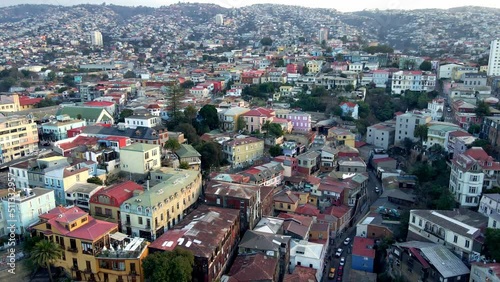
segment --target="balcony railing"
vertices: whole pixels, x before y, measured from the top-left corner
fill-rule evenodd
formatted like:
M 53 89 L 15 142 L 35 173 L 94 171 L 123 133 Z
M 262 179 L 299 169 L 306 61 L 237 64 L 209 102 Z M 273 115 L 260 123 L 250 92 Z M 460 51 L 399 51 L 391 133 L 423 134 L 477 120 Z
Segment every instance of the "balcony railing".
M 67 251 L 75 253 L 79 252 L 77 251 L 79 250 L 75 247 L 69 247 L 68 246 Z

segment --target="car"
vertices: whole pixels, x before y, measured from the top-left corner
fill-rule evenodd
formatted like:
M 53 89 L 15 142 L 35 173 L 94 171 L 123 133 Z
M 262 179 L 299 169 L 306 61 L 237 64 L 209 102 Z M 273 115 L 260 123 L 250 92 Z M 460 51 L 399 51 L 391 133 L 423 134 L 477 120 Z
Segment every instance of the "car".
M 346 238 L 344 241 L 344 245 L 349 245 L 351 239 L 350 238 Z
M 338 248 L 335 254 L 335 257 L 340 257 L 341 256 L 343 251 L 342 248 Z
M 345 257 L 341 257 L 340 262 L 340 266 L 346 265 L 345 264 Z
M 335 276 L 335 268 L 331 267 L 333 268 L 330 268 L 330 271 L 328 277 L 330 278 L 334 278 Z
M 452 111 L 450 107 L 448 107 L 447 110 L 447 112 L 451 112 Z
M 377 193 L 381 192 L 380 191 L 379 187 L 375 187 L 375 192 Z

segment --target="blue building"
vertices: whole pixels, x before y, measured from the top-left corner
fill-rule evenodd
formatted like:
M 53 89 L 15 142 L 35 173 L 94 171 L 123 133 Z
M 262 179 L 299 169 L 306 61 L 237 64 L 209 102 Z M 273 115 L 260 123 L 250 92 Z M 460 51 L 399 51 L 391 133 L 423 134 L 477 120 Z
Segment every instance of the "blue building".
M 352 269 L 369 272 L 373 273 L 374 269 L 375 253 L 376 253 L 374 247 L 375 243 L 373 239 L 360 237 L 355 237 L 353 242 L 352 253 Z

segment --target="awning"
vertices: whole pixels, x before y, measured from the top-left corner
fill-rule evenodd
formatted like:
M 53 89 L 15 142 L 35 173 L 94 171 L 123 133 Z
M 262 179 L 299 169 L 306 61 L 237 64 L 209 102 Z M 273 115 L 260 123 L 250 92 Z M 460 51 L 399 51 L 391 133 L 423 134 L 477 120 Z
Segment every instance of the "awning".
M 122 241 L 126 238 L 128 238 L 128 235 L 125 234 L 120 232 L 117 232 L 112 234 L 111 233 L 110 238 L 118 241 Z

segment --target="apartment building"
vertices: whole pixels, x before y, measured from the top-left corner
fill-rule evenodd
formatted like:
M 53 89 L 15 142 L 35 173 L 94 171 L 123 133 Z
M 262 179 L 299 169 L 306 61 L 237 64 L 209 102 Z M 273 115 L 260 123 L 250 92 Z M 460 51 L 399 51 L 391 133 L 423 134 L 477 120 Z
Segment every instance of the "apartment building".
M 219 120 L 221 124 L 221 129 L 229 131 L 233 131 L 244 130 L 244 128 L 237 128 L 238 122 L 239 117 L 251 110 L 247 108 L 237 107 L 232 107 L 232 108 L 219 112 Z
M 125 201 L 142 192 L 144 188 L 138 184 L 132 181 L 125 181 L 125 182 L 113 184 L 97 191 L 90 199 L 90 213 L 95 219 L 104 220 L 118 224 L 118 231 L 122 232 L 121 216 L 120 211 L 120 207 Z
M 455 131 L 460 130 L 460 127 L 454 124 L 450 123 L 439 122 L 436 122 L 429 124 L 428 129 L 427 140 L 423 143 L 430 148 L 435 145 L 439 145 L 444 148 L 446 148 L 447 141 L 450 133 Z
M 234 167 L 239 167 L 251 165 L 253 162 L 262 158 L 264 151 L 264 140 L 253 137 L 242 136 L 238 136 L 234 139 L 223 143 L 223 152 L 229 163 Z
M 417 110 L 411 112 L 407 112 L 396 117 L 395 143 L 397 144 L 401 142 L 406 138 L 408 138 L 415 142 L 419 139 L 415 135 L 415 128 L 419 125 L 423 125 L 427 124 L 432 120 L 432 116 L 429 112 L 423 111 L 415 111 Z
M 443 116 L 445 100 L 442 98 L 436 98 L 438 99 L 434 99 L 428 103 L 427 109 L 430 110 L 431 116 L 433 121 L 439 121 Z
M 171 251 L 176 248 L 180 248 L 191 252 L 194 256 L 194 263 L 192 277 L 193 281 L 217 281 L 227 269 L 230 259 L 237 249 L 237 244 L 240 237 L 240 218 L 238 210 L 202 205 L 196 209 L 180 222 L 171 230 L 160 237 L 149 246 L 151 253 L 163 251 Z
M 80 182 L 72 185 L 66 191 L 66 195 L 65 199 L 67 205 L 73 205 L 80 208 L 85 211 L 89 213 L 90 207 L 90 198 L 101 189 L 105 186 L 92 183 Z
M 127 128 L 129 128 L 136 129 L 138 126 L 151 128 L 156 127 L 161 125 L 161 118 L 158 116 L 146 115 L 131 115 L 133 116 L 126 117 L 125 120 L 125 124 Z
M 316 270 L 316 281 L 322 281 L 323 275 L 323 270 L 325 266 L 325 261 L 327 253 L 328 246 L 324 244 L 319 243 L 309 242 L 305 240 L 290 240 L 290 271 L 294 270 L 296 266 L 304 266 L 312 268 Z
M 42 124 L 41 129 L 42 135 L 42 139 L 54 141 L 58 141 L 63 140 L 68 138 L 68 130 L 81 127 L 86 126 L 86 121 L 77 119 L 72 119 L 67 115 L 61 115 L 57 116 L 55 121 L 52 121 Z
M 420 241 L 426 241 L 440 244 L 445 246 L 465 261 L 474 261 L 479 258 L 482 248 L 483 243 L 482 230 L 487 227 L 488 218 L 482 214 L 465 209 L 458 210 L 411 210 L 409 224 L 407 241 L 415 240 Z
M 311 116 L 310 114 L 298 111 L 292 110 L 276 110 L 276 117 L 280 118 L 281 119 L 286 119 L 292 122 L 294 132 L 299 132 L 306 133 L 310 131 L 312 127 L 312 123 Z
M 0 230 L 0 234 L 8 234 L 13 232 L 18 235 L 22 235 L 26 233 L 31 226 L 39 220 L 39 215 L 43 214 L 56 207 L 55 206 L 54 190 L 53 190 L 36 187 L 38 188 L 26 188 L 21 190 L 17 190 L 2 199 L 2 204 L 1 208 L 4 216 L 0 221 L 8 220 L 8 224 Z M 14 210 L 14 218 L 6 216 L 12 214 L 12 210 Z M 15 230 L 10 228 L 15 226 Z
M 483 118 L 483 121 L 480 134 L 480 137 L 488 140 L 492 146 L 500 146 L 500 117 L 496 116 L 489 116 Z
M 340 146 L 345 145 L 350 147 L 355 148 L 355 134 L 354 134 L 347 129 L 343 128 L 335 127 L 331 127 L 333 128 L 328 129 L 328 133 L 327 138 L 329 138 L 333 139 L 333 142 L 335 146 Z
M 486 86 L 487 84 L 487 75 L 484 73 L 463 73 L 461 79 L 465 87 L 476 88 L 482 86 Z
M 462 154 L 457 154 L 452 161 L 449 188 L 454 196 L 456 201 L 460 203 L 461 206 L 470 207 L 477 207 L 482 193 L 484 189 L 489 189 L 493 187 L 493 185 L 498 185 L 500 177 L 500 162 L 497 162 L 480 147 L 473 147 Z
M 414 71 L 401 71 L 393 73 L 391 89 L 393 94 L 404 94 L 406 90 L 421 92 L 425 91 L 429 92 L 434 90 L 436 85 L 436 76 L 430 72 Z
M 274 110 L 258 107 L 260 108 L 253 109 L 241 115 L 245 121 L 246 126 L 245 130 L 250 133 L 252 132 L 256 132 L 257 131 L 262 132 L 262 126 L 267 122 L 271 122 L 273 121 L 273 117 L 275 117 L 275 113 Z
M 38 148 L 38 132 L 36 123 L 33 121 L 24 117 L 18 116 L 11 116 L 7 117 L 0 117 L 0 164 L 12 161 L 32 153 L 32 152 Z
M 122 171 L 133 174 L 145 174 L 152 170 L 157 169 L 161 167 L 161 154 L 159 145 L 155 145 L 140 143 L 134 143 L 134 144 L 121 148 L 120 155 L 120 166 Z
M 188 164 L 190 168 L 191 169 L 196 170 L 200 170 L 201 168 L 201 155 L 193 146 L 185 144 L 181 144 L 179 149 L 175 151 L 175 153 L 178 157 L 180 163 L 184 162 Z
M 313 60 L 306 62 L 306 65 L 308 69 L 308 73 L 312 73 L 315 74 L 320 72 L 322 68 L 323 62 L 324 61 Z
M 369 126 L 367 129 L 366 142 L 379 148 L 385 149 L 387 150 L 390 146 L 394 145 L 395 140 L 396 124 L 394 121 L 388 121 Z
M 491 214 L 496 213 L 500 213 L 500 194 L 483 194 L 482 198 L 481 199 L 478 211 L 479 212 L 486 216 L 488 216 Z
M 196 203 L 201 191 L 201 175 L 199 171 L 168 168 L 164 167 L 151 172 L 151 181 L 153 186 L 124 201 L 120 207 L 120 211 L 122 227 L 126 234 L 145 238 L 151 241 L 157 238 L 183 219 L 187 212 Z
M 373 82 L 377 88 L 386 88 L 387 86 L 388 81 L 389 83 L 390 72 L 385 70 L 374 70 L 373 72 L 372 70 L 373 76 Z
M 500 40 L 498 39 L 494 39 L 496 40 L 491 41 L 490 48 L 490 53 L 489 58 L 487 75 L 490 76 L 500 76 Z

